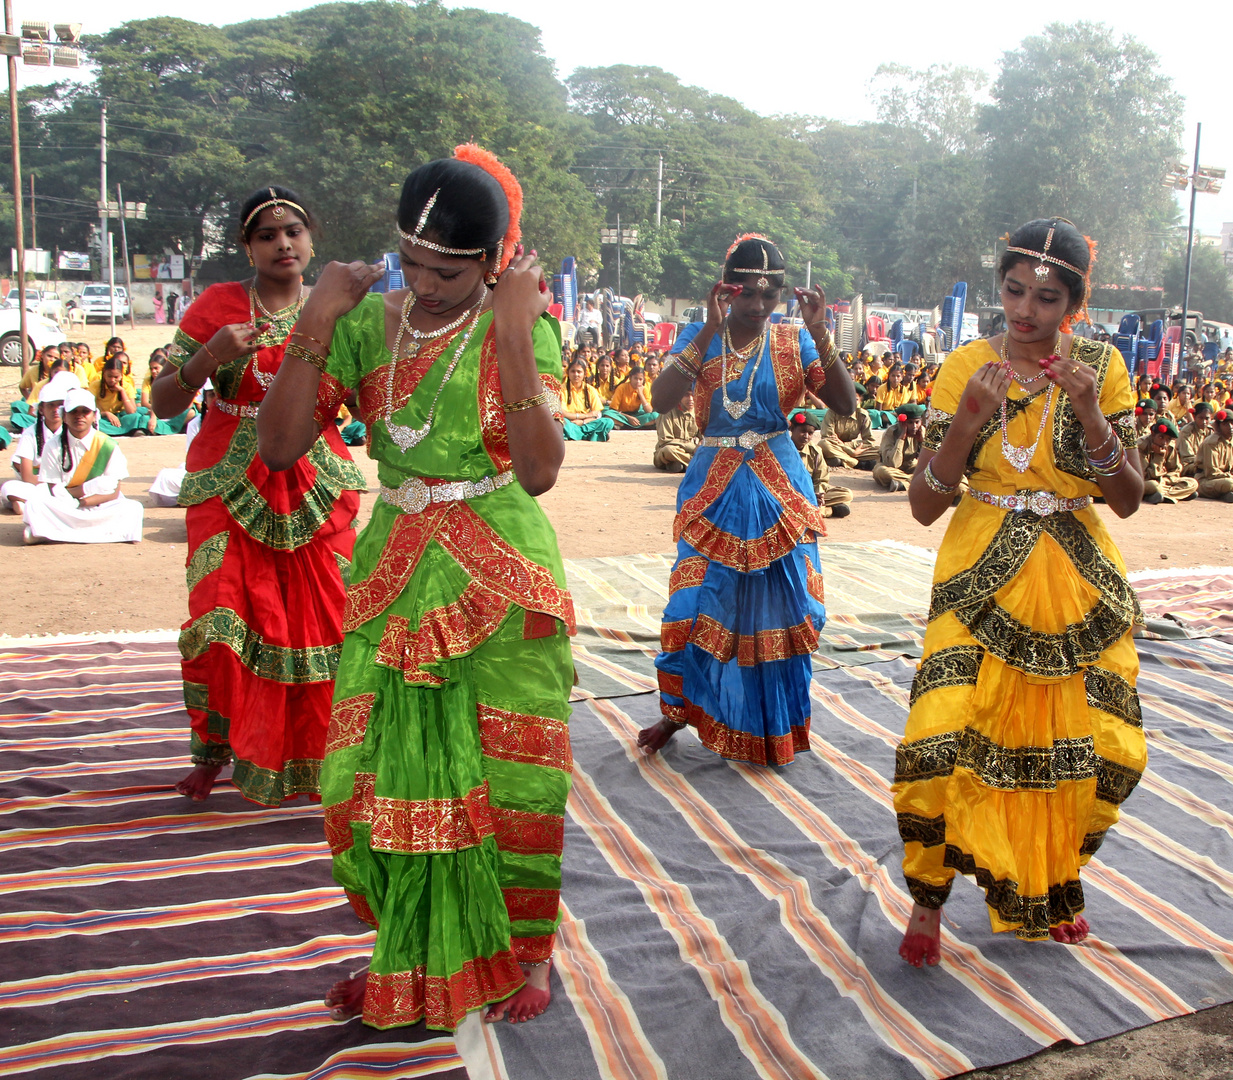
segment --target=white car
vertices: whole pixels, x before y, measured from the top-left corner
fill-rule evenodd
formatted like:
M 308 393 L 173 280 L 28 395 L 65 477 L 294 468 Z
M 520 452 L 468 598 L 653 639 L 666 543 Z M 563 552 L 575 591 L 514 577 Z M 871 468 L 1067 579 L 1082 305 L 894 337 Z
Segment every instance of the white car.
M 127 290 L 119 286 L 115 287 L 114 292 L 105 284 L 87 284 L 83 289 L 78 306 L 84 311 L 87 323 L 91 318 L 110 319 L 113 309 L 116 320 L 129 318 L 130 307 Z
M 25 307 L 29 311 L 50 318 L 58 320 L 62 311 L 62 305 L 58 294 L 53 291 L 41 291 L 37 288 L 27 287 Z M 4 306 L 15 309 L 18 304 L 19 292 L 17 288 L 11 288 L 4 302 Z
M 21 366 L 20 326 L 20 311 L 16 308 L 0 310 L 0 364 L 7 366 Z M 56 345 L 65 341 L 65 335 L 53 321 L 35 313 L 27 312 L 27 334 L 36 352 L 49 345 Z

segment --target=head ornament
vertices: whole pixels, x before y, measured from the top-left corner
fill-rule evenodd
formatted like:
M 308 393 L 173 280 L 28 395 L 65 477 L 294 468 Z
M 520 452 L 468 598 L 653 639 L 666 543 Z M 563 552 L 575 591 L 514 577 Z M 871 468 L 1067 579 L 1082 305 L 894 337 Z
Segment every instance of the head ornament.
M 262 202 L 252 210 L 243 222 L 242 230 L 246 231 L 253 220 L 266 208 L 273 207 L 272 215 L 276 221 L 280 221 L 286 214 L 285 207 L 289 207 L 299 212 L 302 217 L 307 219 L 308 215 L 304 208 L 294 201 L 278 196 L 272 187 L 268 188 L 270 199 Z

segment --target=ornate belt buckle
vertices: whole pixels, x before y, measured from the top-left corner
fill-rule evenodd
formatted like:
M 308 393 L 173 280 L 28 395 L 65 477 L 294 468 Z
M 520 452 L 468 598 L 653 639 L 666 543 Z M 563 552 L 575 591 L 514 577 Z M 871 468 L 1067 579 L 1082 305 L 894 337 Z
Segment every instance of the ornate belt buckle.
M 430 499 L 430 489 L 422 477 L 413 477 L 405 481 L 400 490 L 402 508 L 409 514 L 419 514 L 428 506 Z
M 1056 502 L 1049 492 L 1043 491 L 1034 491 L 1029 498 L 1029 507 L 1031 511 L 1039 516 L 1046 516 L 1054 512 L 1056 508 Z
M 750 431 L 744 431 L 736 440 L 737 444 L 742 448 L 746 450 L 753 449 L 760 441 L 756 432 Z

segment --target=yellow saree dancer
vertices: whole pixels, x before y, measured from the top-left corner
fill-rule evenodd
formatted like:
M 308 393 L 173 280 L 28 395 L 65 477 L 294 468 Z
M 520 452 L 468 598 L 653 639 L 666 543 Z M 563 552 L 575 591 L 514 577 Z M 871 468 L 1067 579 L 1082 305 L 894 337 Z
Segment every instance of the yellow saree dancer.
M 907 730 L 896 755 L 895 798 L 908 888 L 918 905 L 936 910 L 946 901 L 956 871 L 973 876 L 986 893 L 992 927 L 1031 941 L 1047 938 L 1051 927 L 1073 922 L 1084 906 L 1079 869 L 1096 851 L 1147 763 L 1135 682 L 1139 668 L 1131 631 L 1142 615 L 1119 553 L 1093 506 L 1067 509 L 1064 501 L 1100 494 L 1084 450 L 1084 432 L 1064 391 L 1048 386 L 1030 394 L 1013 387 L 1008 397 L 1007 432 L 1011 445 L 1028 448 L 1041 435 L 1026 472 L 1015 472 L 1003 454 L 1003 435 L 997 414 L 981 430 L 964 469 L 973 491 L 955 511 L 938 553 L 923 657 L 913 683 Z M 1095 368 L 1100 407 L 1127 450 L 1134 449 L 1134 400 L 1123 360 L 1112 347 L 1075 337 L 1069 357 Z M 927 420 L 925 448 L 937 452 L 971 375 L 999 357 L 984 340 L 952 352 L 938 375 Z M 1007 509 L 978 500 L 980 495 L 1019 496 L 1022 509 Z M 1042 431 L 1042 415 L 1050 389 L 1056 396 Z

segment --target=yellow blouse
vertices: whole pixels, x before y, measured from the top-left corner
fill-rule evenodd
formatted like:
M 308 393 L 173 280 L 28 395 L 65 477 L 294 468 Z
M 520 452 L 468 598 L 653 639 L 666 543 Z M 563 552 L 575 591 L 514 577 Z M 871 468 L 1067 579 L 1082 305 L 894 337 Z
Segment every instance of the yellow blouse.
M 609 407 L 616 411 L 631 414 L 635 414 L 644 407 L 638 393 L 630 383 L 624 382 L 617 387 L 610 400 Z
M 562 409 L 568 413 L 583 413 L 598 412 L 602 410 L 603 406 L 599 393 L 595 388 L 584 383 L 580 390 L 576 391 L 566 379 L 562 384 Z
M 901 386 L 897 388 L 892 388 L 887 384 L 882 384 L 875 394 L 875 401 L 879 409 L 887 411 L 893 411 L 910 402 L 915 400 L 915 393 L 913 388 L 909 386 Z

